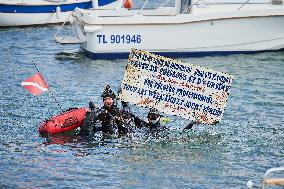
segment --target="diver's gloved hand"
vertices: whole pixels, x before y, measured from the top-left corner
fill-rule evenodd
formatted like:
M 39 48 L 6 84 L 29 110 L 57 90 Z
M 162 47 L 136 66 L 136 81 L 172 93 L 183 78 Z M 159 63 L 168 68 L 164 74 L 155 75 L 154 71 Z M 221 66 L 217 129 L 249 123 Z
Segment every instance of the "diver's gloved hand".
M 108 110 L 104 109 L 103 109 L 101 113 L 102 116 L 106 119 L 113 119 L 114 118 L 110 112 Z
M 128 103 L 124 101 L 121 101 L 122 106 L 123 108 L 127 108 L 128 107 Z
M 201 124 L 201 122 L 197 120 L 193 121 L 191 121 L 187 126 L 183 128 L 183 131 L 187 130 L 191 130 L 192 129 L 194 125 Z
M 214 120 L 213 125 L 217 125 L 219 122 L 220 121 L 215 121 Z
M 94 110 L 95 110 L 96 106 L 95 105 L 91 100 L 89 103 L 89 107 L 91 111 Z
M 190 122 L 187 126 L 183 128 L 183 131 L 187 130 L 191 130 L 194 124 L 194 122 Z

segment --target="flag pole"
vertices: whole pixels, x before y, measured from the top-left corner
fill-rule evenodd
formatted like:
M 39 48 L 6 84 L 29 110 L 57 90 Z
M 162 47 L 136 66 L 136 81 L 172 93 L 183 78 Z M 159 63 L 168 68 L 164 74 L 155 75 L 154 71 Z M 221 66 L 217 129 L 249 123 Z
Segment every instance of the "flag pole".
M 64 111 L 62 107 L 61 107 L 55 96 L 49 87 L 48 86 L 48 90 L 51 94 L 54 99 L 61 110 L 63 113 Z M 32 62 L 33 64 L 38 73 L 40 73 L 40 72 L 35 63 L 34 62 L 33 60 Z

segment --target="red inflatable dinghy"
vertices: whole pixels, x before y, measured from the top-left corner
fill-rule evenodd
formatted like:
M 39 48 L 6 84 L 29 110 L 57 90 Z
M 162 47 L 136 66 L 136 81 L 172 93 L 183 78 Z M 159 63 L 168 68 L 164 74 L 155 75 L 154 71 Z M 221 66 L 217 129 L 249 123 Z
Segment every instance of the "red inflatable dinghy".
M 88 108 L 73 108 L 64 112 L 49 119 L 42 123 L 41 124 L 38 130 L 42 134 L 55 134 L 63 132 L 65 132 L 73 130 L 82 125 L 85 118 L 86 113 L 88 110 Z

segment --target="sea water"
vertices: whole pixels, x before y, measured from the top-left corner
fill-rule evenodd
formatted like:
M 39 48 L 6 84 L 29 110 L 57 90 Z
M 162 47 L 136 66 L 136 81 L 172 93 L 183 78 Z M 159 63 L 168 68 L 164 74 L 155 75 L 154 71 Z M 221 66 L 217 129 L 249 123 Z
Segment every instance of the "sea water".
M 44 27 L 14 28 L 0 29 L 0 61 L 0 188 L 245 188 L 246 183 L 250 178 L 260 183 L 262 174 L 269 168 L 284 165 L 284 51 L 244 55 L 219 56 L 198 58 L 181 58 L 180 60 L 231 74 L 235 76 L 224 116 L 221 122 L 215 126 L 195 125 L 192 131 L 182 132 L 182 128 L 187 125 L 188 121 L 175 117 L 170 117 L 171 121 L 165 125 L 171 130 L 163 136 L 157 137 L 138 135 L 131 138 L 122 138 L 104 139 L 95 137 L 87 138 L 82 138 L 74 136 L 51 136 L 46 138 L 39 136 L 38 129 L 40 122 L 56 114 L 60 113 L 60 109 L 51 94 L 47 92 L 35 97 L 28 93 L 21 85 L 22 81 L 37 72 L 32 62 L 34 62 L 46 80 L 54 95 L 63 109 L 74 107 L 86 107 L 91 99 L 98 106 L 102 105 L 101 94 L 105 85 L 110 84 L 113 90 L 117 90 L 122 80 L 127 59 L 113 60 L 91 60 L 82 54 L 78 45 L 67 45 L 63 46 L 55 43 L 52 38 L 59 26 L 48 26 Z M 147 109 L 132 107 L 134 113 L 142 118 L 146 117 Z

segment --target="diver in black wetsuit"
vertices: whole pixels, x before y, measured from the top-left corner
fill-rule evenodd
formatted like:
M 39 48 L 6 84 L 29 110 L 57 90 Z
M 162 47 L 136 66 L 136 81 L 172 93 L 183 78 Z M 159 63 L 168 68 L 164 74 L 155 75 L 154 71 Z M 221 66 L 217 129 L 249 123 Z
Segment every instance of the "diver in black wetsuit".
M 118 132 L 119 136 L 125 135 L 128 133 L 132 133 L 135 127 L 140 128 L 144 127 L 149 128 L 151 133 L 156 133 L 165 129 L 161 125 L 161 120 L 162 116 L 156 109 L 152 108 L 150 110 L 145 121 L 136 116 L 132 112 L 131 114 L 130 108 L 127 103 L 122 101 L 122 109 L 120 110 L 118 109 L 116 101 L 116 97 L 115 93 L 111 90 L 109 85 L 107 85 L 104 91 L 101 96 L 103 97 L 103 101 L 104 105 L 101 109 L 96 108 L 92 102 L 89 103 L 90 110 L 87 114 L 83 124 L 81 128 L 80 134 L 84 135 L 88 135 L 96 132 L 101 131 L 104 133 L 114 134 Z M 193 128 L 191 127 L 198 122 L 191 122 L 182 130 L 184 131 Z M 98 126 L 97 122 L 101 122 L 101 127 Z
M 104 104 L 102 108 L 98 109 L 95 108 L 92 102 L 88 105 L 90 106 L 90 110 L 87 114 L 84 122 L 81 128 L 80 134 L 84 135 L 88 135 L 96 132 L 101 131 L 104 133 L 113 134 L 117 133 L 121 136 L 133 131 L 133 124 L 131 123 L 135 122 L 139 123 L 141 122 L 139 118 L 135 116 L 131 113 L 127 103 L 122 102 L 122 108 L 120 111 L 118 107 L 117 108 L 116 95 L 111 89 L 109 85 L 107 85 L 104 91 L 101 96 L 103 97 L 103 102 Z M 98 126 L 97 122 L 101 122 L 101 127 Z
M 94 132 L 101 131 L 104 133 L 115 134 L 117 129 L 116 122 L 116 117 L 119 111 L 119 110 L 115 104 L 114 105 L 114 101 L 113 96 L 109 95 L 105 95 L 103 99 L 104 104 L 102 108 L 98 111 L 98 113 L 96 117 L 96 121 L 100 121 L 101 123 L 101 128 L 97 127 L 94 128 Z
M 83 125 L 81 127 L 80 134 L 83 135 L 88 135 L 96 132 L 101 131 L 104 133 L 112 134 L 116 133 L 117 128 L 116 123 L 116 117 L 119 112 L 119 110 L 115 104 L 116 96 L 112 90 L 111 90 L 109 85 L 108 84 L 105 88 L 104 92 L 102 93 L 103 101 L 103 105 L 100 109 L 96 108 L 92 102 L 89 103 L 89 106 L 90 110 L 86 115 Z M 101 127 L 97 126 L 99 121 L 101 123 Z
M 147 121 L 144 123 L 146 123 L 145 126 L 149 128 L 151 132 L 155 132 L 161 130 L 161 123 L 160 125 L 161 117 L 162 117 L 158 111 L 157 109 L 153 108 L 151 108 L 147 116 Z
M 116 118 L 117 118 L 116 121 L 118 129 L 119 136 L 133 133 L 134 129 L 137 128 L 141 128 L 146 123 L 137 116 L 132 113 L 130 108 L 127 102 L 121 101 L 122 107 L 122 108 L 119 112 Z
M 149 128 L 152 133 L 155 132 L 161 131 L 165 129 L 165 127 L 162 127 L 160 121 L 161 123 L 162 114 L 161 116 L 157 109 L 151 108 L 147 116 L 147 121 L 143 122 L 144 126 Z M 183 128 L 182 131 L 191 130 L 195 124 L 200 124 L 200 122 L 196 121 L 191 121 L 188 125 Z

